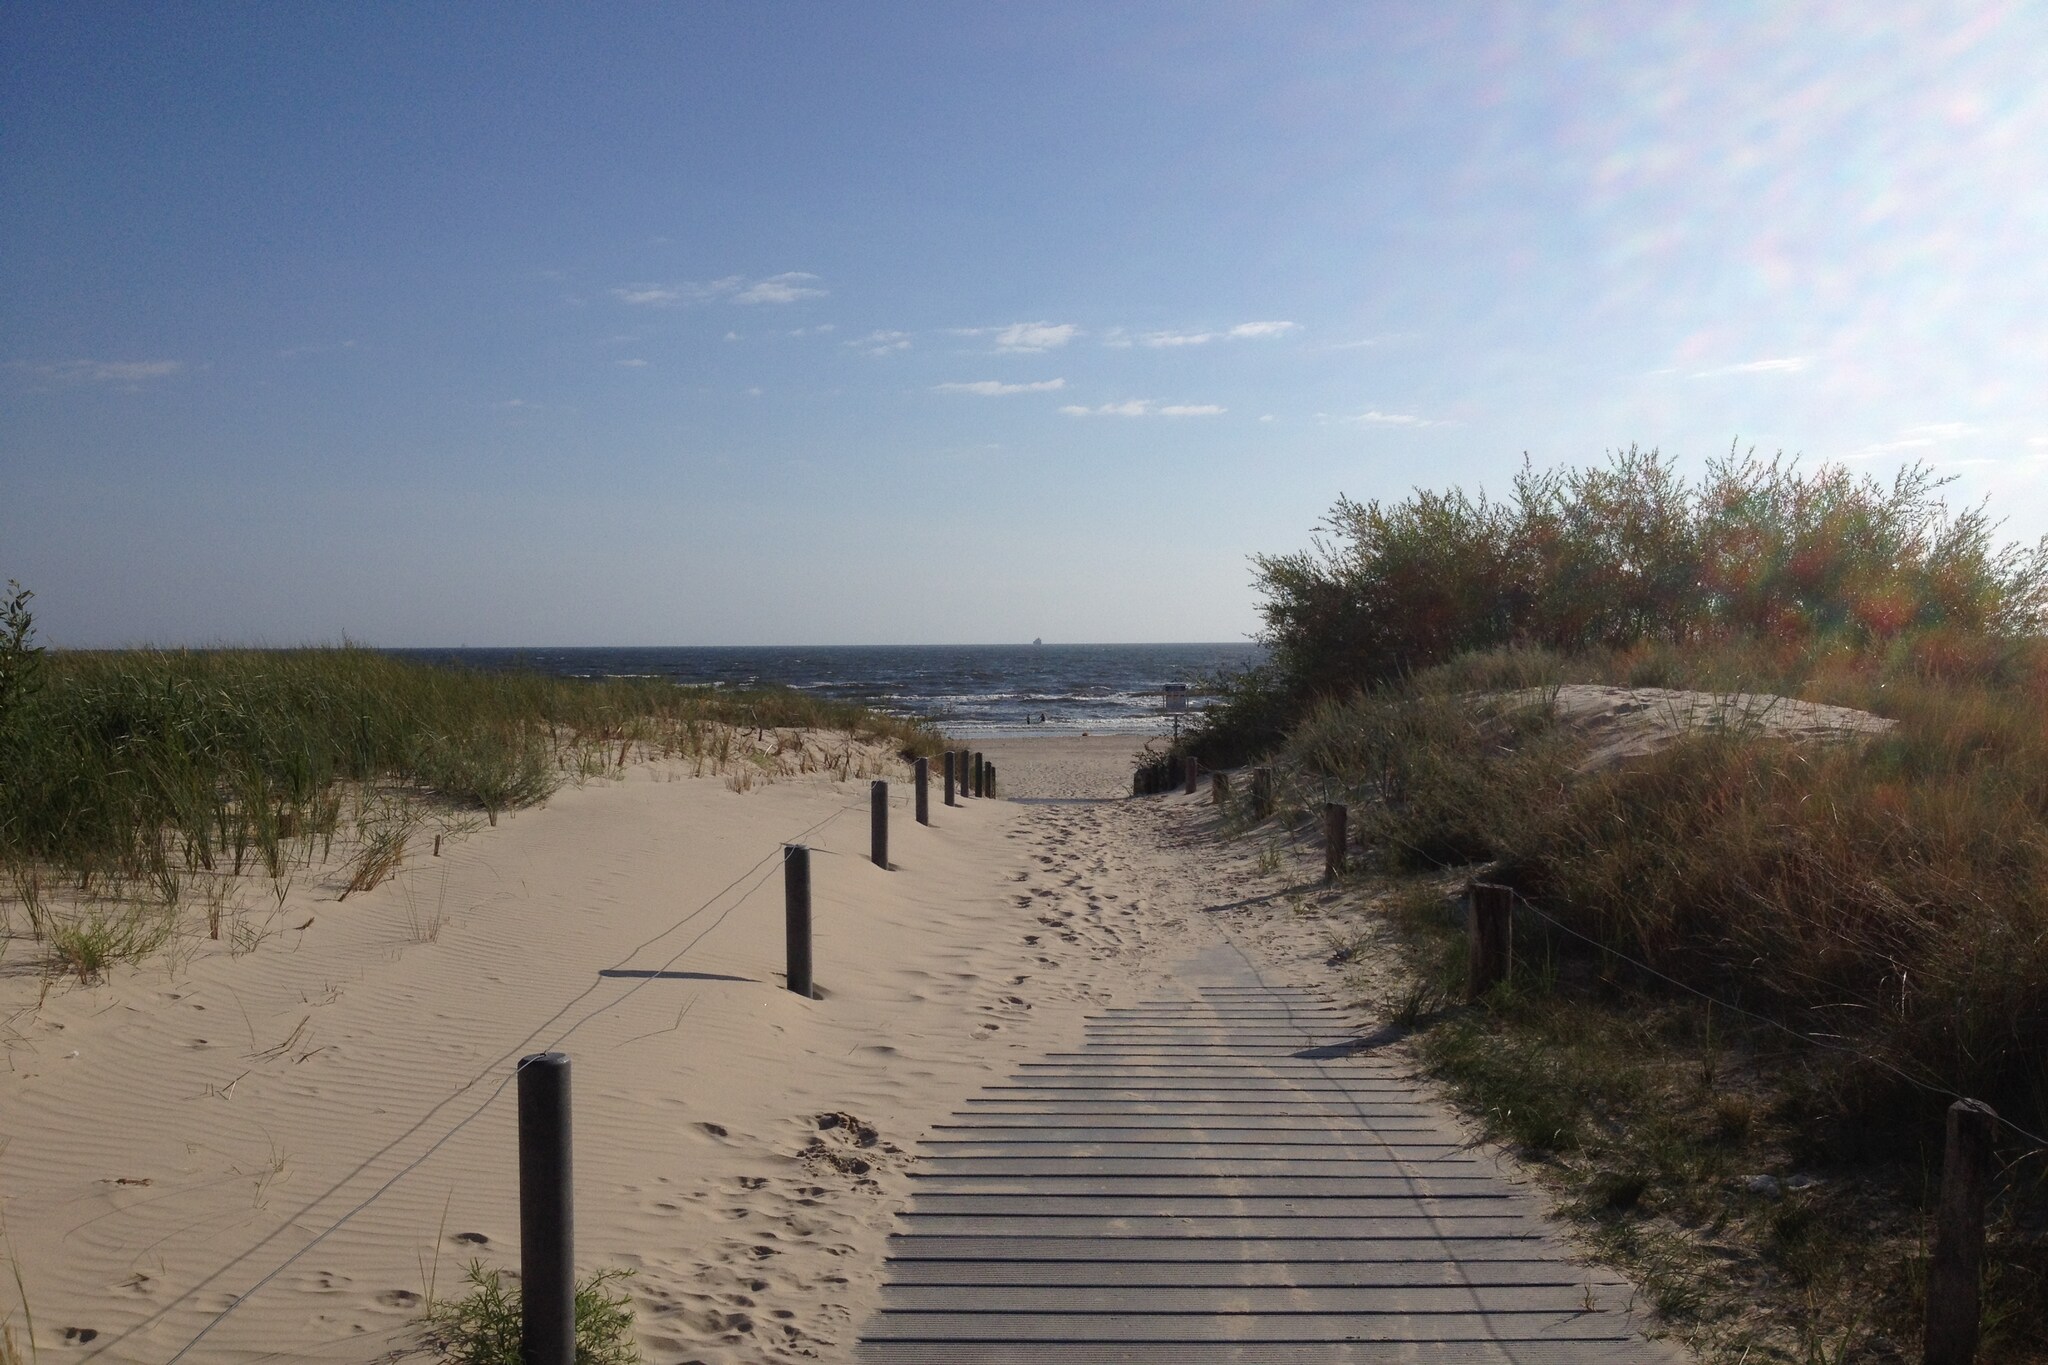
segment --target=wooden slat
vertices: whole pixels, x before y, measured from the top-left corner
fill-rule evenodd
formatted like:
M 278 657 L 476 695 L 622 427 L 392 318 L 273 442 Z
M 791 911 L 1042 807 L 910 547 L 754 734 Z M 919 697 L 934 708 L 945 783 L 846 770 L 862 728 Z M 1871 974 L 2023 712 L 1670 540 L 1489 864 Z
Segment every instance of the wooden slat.
M 1315 994 L 1237 982 L 1184 999 L 1120 1008 L 1090 1020 L 1080 1051 L 1047 1054 L 969 1100 L 923 1144 L 912 1203 L 889 1242 L 889 1283 L 860 1349 L 868 1365 L 1032 1365 L 1053 1363 L 1329 1365 L 1366 1358 L 1429 1365 L 1607 1365 L 1675 1359 L 1637 1336 L 1628 1287 L 1610 1273 L 1576 1265 L 1542 1222 L 1532 1199 L 1500 1176 L 1401 1065 L 1366 1050 L 1347 1014 Z

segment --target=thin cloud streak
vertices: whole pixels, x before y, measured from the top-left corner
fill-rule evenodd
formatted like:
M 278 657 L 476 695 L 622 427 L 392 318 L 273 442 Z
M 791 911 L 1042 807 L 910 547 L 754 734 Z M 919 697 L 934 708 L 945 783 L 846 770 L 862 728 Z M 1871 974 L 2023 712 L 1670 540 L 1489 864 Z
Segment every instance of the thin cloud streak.
M 1690 377 L 1696 379 L 1704 379 L 1749 374 L 1798 373 L 1807 368 L 1810 362 L 1806 356 L 1789 356 L 1754 360 L 1695 372 Z
M 934 391 L 942 393 L 965 393 L 983 396 L 998 396 L 1026 393 L 1057 391 L 1065 387 L 1065 378 L 1054 378 L 1046 381 L 1014 383 L 1009 383 L 993 380 L 942 383 L 934 386 Z
M 1224 406 L 1212 404 L 1180 404 L 1158 405 L 1150 399 L 1135 399 L 1089 407 L 1082 405 L 1065 405 L 1058 410 L 1063 414 L 1074 417 L 1107 416 L 1140 417 L 1153 415 L 1177 418 L 1220 415 L 1228 410 Z

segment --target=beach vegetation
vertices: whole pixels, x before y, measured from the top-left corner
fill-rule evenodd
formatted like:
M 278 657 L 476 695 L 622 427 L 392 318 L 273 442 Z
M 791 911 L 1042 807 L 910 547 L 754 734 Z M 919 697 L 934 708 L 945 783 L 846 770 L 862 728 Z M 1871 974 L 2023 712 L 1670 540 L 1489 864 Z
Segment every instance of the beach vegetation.
M 427 1342 L 442 1360 L 459 1365 L 520 1365 L 523 1360 L 522 1292 L 518 1284 L 508 1284 L 501 1271 L 472 1260 L 465 1272 L 470 1291 L 459 1298 L 429 1302 L 425 1315 Z M 614 1286 L 631 1276 L 631 1271 L 616 1269 L 594 1272 L 577 1283 L 574 1301 L 576 1365 L 632 1365 L 642 1359 L 633 1337 L 633 1314 L 628 1296 Z
M 1215 768 L 1256 761 L 1273 769 L 1277 827 L 1311 829 L 1324 801 L 1346 802 L 1370 872 L 1346 893 L 1390 926 L 1405 966 L 1385 1011 L 1487 1127 L 1547 1173 L 1611 1258 L 1632 1270 L 1660 1309 L 1713 1360 L 1891 1359 L 1914 1337 L 1946 1107 L 1957 1094 L 1984 1100 L 2027 1133 L 2048 1129 L 2048 548 L 2002 543 L 1983 511 L 1951 512 L 1927 471 L 1908 468 L 1890 482 L 1734 455 L 1687 483 L 1658 454 L 1630 451 L 1592 469 L 1521 473 L 1506 499 L 1427 491 L 1395 504 L 1340 502 L 1310 551 L 1258 559 L 1269 662 L 1234 680 L 1181 746 Z M 1987 1264 L 1987 1350 L 2017 1361 L 2048 1335 L 2048 1151 L 2005 1128 Z M 1465 932 L 1456 892 L 1472 878 L 1511 885 L 1517 895 L 1515 976 L 1474 1007 L 1460 1006 Z M 1662 720 L 1659 742 L 1615 758 L 1559 700 L 1579 684 L 1704 695 L 1696 714 Z M 1879 719 L 1830 730 L 1784 723 L 1793 702 L 1843 707 Z M 1675 706 L 1669 693 L 1643 693 L 1629 707 Z
M 620 774 L 629 763 L 676 760 L 718 777 L 743 770 L 744 788 L 795 771 L 798 760 L 759 762 L 762 752 L 804 747 L 796 731 L 838 731 L 837 775 L 941 748 L 930 726 L 788 689 L 689 688 L 648 679 L 596 681 L 431 665 L 365 649 L 44 651 L 35 642 L 28 592 L 12 586 L 0 613 L 0 894 L 11 936 L 18 919 L 57 970 L 89 980 L 155 946 L 182 906 L 203 907 L 208 938 L 261 942 L 262 926 L 242 923 L 233 889 L 239 879 L 261 875 L 280 905 L 293 881 L 319 880 L 344 897 L 388 881 L 426 834 L 452 832 L 544 800 L 563 783 Z

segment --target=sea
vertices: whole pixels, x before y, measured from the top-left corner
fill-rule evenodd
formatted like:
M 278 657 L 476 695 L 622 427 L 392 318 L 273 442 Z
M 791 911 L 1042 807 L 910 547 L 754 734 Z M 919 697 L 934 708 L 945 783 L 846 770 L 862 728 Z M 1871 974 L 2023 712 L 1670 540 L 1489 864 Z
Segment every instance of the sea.
M 735 687 L 779 685 L 934 722 L 951 735 L 998 738 L 1037 735 L 1148 735 L 1168 732 L 1176 722 L 1167 701 L 1170 686 L 1186 687 L 1186 712 L 1199 711 L 1206 703 L 1205 683 L 1261 662 L 1265 651 L 1252 643 L 1129 644 L 1033 644 L 1021 645 L 947 646 L 667 647 L 391 650 L 402 658 L 485 669 L 535 670 L 573 678 L 654 678 L 685 685 Z

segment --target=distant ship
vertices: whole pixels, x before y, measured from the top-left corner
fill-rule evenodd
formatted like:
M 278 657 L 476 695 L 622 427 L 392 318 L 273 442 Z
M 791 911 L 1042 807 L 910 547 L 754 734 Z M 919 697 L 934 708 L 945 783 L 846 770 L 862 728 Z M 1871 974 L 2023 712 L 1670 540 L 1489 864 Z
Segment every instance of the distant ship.
M 1045 643 L 1042 638 L 1035 638 L 1031 643 L 1035 646 L 1041 646 Z

